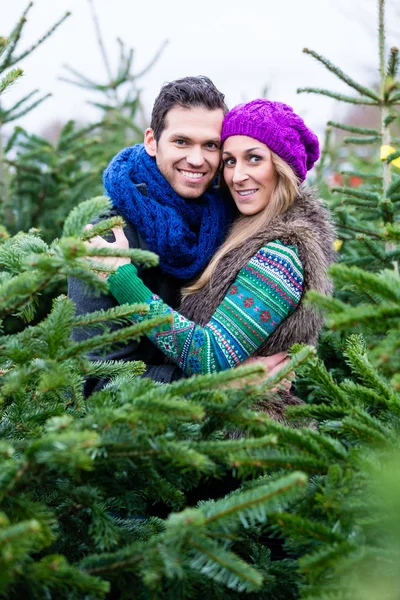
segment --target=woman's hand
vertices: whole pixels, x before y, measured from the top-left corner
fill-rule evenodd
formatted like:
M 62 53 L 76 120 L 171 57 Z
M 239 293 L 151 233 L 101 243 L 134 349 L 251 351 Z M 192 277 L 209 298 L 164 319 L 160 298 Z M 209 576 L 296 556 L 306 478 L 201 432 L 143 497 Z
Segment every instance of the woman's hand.
M 267 377 L 275 375 L 289 363 L 289 358 L 285 352 L 281 352 L 267 357 L 250 357 L 243 361 L 239 366 L 244 366 L 260 364 L 267 369 Z M 233 385 L 229 384 L 230 387 L 235 387 L 239 388 L 250 383 L 255 384 L 262 384 L 264 380 L 265 376 L 258 376 L 251 379 L 239 380 L 235 381 Z M 291 389 L 292 381 L 295 377 L 295 373 L 291 372 L 287 377 L 280 382 L 279 387 L 274 388 L 270 391 L 277 392 L 279 388 L 288 391 Z
M 129 243 L 124 233 L 122 228 L 118 227 L 119 228 L 112 228 L 112 231 L 115 237 L 116 242 L 108 242 L 100 236 L 95 236 L 86 242 L 87 246 L 92 249 L 98 248 L 121 249 L 129 249 Z M 101 277 L 107 279 L 111 272 L 112 271 L 125 264 L 129 264 L 131 262 L 129 258 L 123 257 L 90 256 L 89 259 L 94 259 L 99 266 L 103 265 L 107 267 L 107 271 L 99 271 L 96 269 L 97 274 Z M 87 224 L 84 229 L 87 230 L 93 228 L 93 224 Z

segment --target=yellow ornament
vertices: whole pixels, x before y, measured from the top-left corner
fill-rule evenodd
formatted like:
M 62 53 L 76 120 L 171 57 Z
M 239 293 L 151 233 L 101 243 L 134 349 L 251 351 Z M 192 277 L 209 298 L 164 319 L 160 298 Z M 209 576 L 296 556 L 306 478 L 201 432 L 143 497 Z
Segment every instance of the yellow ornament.
M 386 159 L 389 155 L 395 153 L 397 149 L 389 145 L 382 145 L 380 149 L 380 160 L 382 161 Z M 390 162 L 390 164 L 394 165 L 395 167 L 400 168 L 400 157 L 397 158 Z
M 343 240 L 337 239 L 333 242 L 333 247 L 336 252 L 339 252 L 343 244 Z

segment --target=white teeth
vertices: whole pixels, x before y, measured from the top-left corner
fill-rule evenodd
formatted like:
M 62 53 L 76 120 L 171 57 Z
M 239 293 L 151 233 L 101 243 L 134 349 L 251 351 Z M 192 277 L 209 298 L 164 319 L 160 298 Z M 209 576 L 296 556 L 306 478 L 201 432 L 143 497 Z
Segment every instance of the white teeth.
M 256 189 L 253 189 L 251 190 L 237 191 L 238 194 L 242 196 L 246 196 L 251 194 L 257 191 Z
M 185 171 L 181 170 L 180 172 L 186 177 L 190 178 L 191 179 L 198 179 L 202 177 L 203 175 L 203 173 L 198 173 Z

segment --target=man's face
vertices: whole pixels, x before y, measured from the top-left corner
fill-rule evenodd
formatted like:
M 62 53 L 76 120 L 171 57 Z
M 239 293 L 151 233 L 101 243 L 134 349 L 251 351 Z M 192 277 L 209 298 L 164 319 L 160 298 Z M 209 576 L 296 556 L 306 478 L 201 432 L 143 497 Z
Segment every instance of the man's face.
M 156 158 L 158 168 L 178 195 L 187 199 L 197 199 L 206 191 L 216 175 L 220 162 L 220 140 L 222 124 L 224 114 L 222 109 L 211 110 L 201 107 L 184 108 L 177 106 L 168 111 L 166 116 L 165 127 L 158 142 L 155 141 L 152 130 L 147 128 L 145 135 L 145 146 L 148 153 Z

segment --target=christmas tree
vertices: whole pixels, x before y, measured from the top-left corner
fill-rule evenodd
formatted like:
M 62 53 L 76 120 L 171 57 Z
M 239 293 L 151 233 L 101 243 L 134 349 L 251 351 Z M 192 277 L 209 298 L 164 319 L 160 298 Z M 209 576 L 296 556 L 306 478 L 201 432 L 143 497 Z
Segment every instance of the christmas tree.
M 337 290 L 334 298 L 308 297 L 328 313 L 325 336 L 338 356 L 330 362 L 321 358 L 312 347 L 293 347 L 291 363 L 276 377 L 267 377 L 262 385 L 250 382 L 263 371 L 260 367 L 244 367 L 215 375 L 199 376 L 164 385 L 139 377 L 145 367 L 141 362 L 89 361 L 87 353 L 142 336 L 156 321 L 131 325 L 130 314 L 147 310 L 141 305 L 125 306 L 77 317 L 71 300 L 59 294 L 45 316 L 41 310 L 43 294 L 64 284 L 66 276 L 78 277 L 99 291 L 106 291 L 106 283 L 88 266 L 86 240 L 123 223 L 118 216 L 99 222 L 89 232 L 83 228 L 109 207 L 109 199 L 99 196 L 77 204 L 81 156 L 61 167 L 63 178 L 54 178 L 52 198 L 62 197 L 64 183 L 71 203 L 55 237 L 42 220 L 43 233 L 31 228 L 29 195 L 40 180 L 36 176 L 22 188 L 10 182 L 36 154 L 33 146 L 17 155 L 14 168 L 2 154 L 1 185 L 13 190 L 28 219 L 20 232 L 2 230 L 0 249 L 0 513 L 0 594 L 5 598 L 95 599 L 99 598 L 178 599 L 214 598 L 354 600 L 397 597 L 398 516 L 400 403 L 398 361 L 400 291 L 398 269 L 398 180 L 395 151 L 382 151 L 381 172 L 364 178 L 357 197 L 346 188 L 334 192 L 347 203 L 332 202 L 342 242 L 341 263 L 331 268 Z M 382 84 L 379 93 L 358 84 L 317 54 L 312 54 L 382 110 L 382 130 L 375 135 L 383 146 L 396 146 L 387 134 L 398 115 L 397 51 L 392 50 L 385 65 L 384 28 L 384 2 L 379 1 L 379 42 Z M 277 422 L 253 408 L 259 399 L 274 399 L 274 390 L 293 369 L 305 390 L 306 403 L 288 410 L 293 427 Z M 104 250 L 104 254 L 127 256 L 136 264 L 156 265 L 157 256 L 138 250 Z M 85 400 L 82 382 L 89 376 L 108 376 L 108 385 Z M 97 326 L 99 335 L 78 343 L 71 340 L 72 329 Z M 7 89 L 21 73 L 3 64 L 0 91 Z M 68 124 L 62 135 L 66 158 L 77 140 L 74 127 Z M 33 136 L 16 129 L 9 139 L 31 141 Z M 3 57 L 9 55 L 15 35 L 2 42 Z M 112 322 L 128 324 L 113 332 Z M 97 158 L 84 157 L 97 169 Z M 17 328 L 8 327 L 11 318 L 19 323 Z

